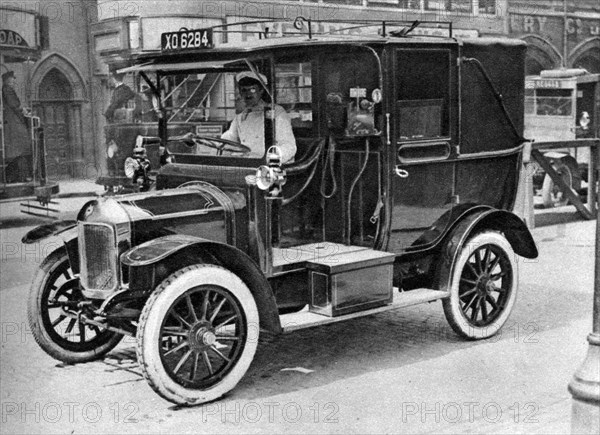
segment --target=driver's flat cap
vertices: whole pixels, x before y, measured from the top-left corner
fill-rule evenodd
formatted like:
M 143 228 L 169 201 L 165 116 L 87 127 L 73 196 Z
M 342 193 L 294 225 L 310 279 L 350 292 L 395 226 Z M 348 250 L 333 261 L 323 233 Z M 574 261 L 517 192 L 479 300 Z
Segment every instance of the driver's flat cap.
M 259 84 L 263 83 L 266 84 L 268 83 L 267 77 L 264 75 L 260 73 L 257 74 L 251 71 L 245 71 L 238 73 L 236 76 L 236 80 L 239 84 L 243 79 L 256 81 Z

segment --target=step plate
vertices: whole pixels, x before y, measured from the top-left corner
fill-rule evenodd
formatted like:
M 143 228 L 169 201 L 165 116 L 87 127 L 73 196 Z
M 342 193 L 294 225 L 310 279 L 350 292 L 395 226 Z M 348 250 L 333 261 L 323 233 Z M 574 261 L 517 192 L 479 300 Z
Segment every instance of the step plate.
M 427 289 L 417 289 L 405 292 L 399 292 L 397 288 L 394 288 L 393 295 L 393 300 L 391 304 L 385 306 L 333 317 L 326 316 L 308 311 L 308 307 L 299 312 L 281 315 L 280 320 L 283 331 L 285 333 L 316 326 L 328 324 L 379 313 L 391 310 L 433 301 L 445 298 L 449 296 L 449 292 Z

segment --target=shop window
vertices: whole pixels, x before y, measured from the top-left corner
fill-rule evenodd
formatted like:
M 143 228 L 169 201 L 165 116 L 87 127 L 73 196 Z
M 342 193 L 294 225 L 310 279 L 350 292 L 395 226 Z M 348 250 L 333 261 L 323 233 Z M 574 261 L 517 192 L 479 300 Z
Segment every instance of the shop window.
M 496 0 L 479 0 L 479 13 L 482 14 L 496 14 Z
M 399 7 L 403 9 L 413 9 L 419 10 L 420 8 L 420 0 L 400 0 L 399 3 Z
M 363 4 L 363 0 L 323 0 L 323 3 L 329 3 L 345 5 L 349 5 L 362 6 Z
M 466 13 L 472 13 L 472 0 L 425 0 L 425 10 L 442 11 L 450 11 Z

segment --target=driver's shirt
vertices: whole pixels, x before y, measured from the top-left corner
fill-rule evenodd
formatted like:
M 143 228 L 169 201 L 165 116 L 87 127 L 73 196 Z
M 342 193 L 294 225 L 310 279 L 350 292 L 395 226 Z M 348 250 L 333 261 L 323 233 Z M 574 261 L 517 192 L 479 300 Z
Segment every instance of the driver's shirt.
M 261 158 L 265 155 L 264 134 L 264 122 L 265 104 L 262 100 L 254 107 L 248 108 L 235 116 L 230 127 L 221 137 L 228 140 L 236 141 L 250 148 L 251 152 L 244 157 L 257 158 Z M 282 153 L 282 163 L 293 161 L 297 148 L 289 117 L 285 110 L 280 106 L 276 104 L 272 106 L 275 113 L 275 127 L 276 135 L 274 145 L 278 146 Z

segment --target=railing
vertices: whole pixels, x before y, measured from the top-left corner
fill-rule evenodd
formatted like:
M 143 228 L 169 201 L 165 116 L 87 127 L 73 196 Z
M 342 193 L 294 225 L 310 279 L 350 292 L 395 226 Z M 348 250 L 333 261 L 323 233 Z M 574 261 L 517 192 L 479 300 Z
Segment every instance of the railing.
M 282 32 L 281 36 L 302 35 L 307 35 L 310 39 L 314 36 L 328 35 L 367 28 L 377 28 L 372 34 L 387 37 L 385 36 L 403 37 L 410 33 L 413 29 L 422 24 L 428 24 L 435 25 L 437 28 L 447 30 L 449 37 L 452 37 L 452 22 L 448 21 L 440 21 L 430 20 L 426 21 L 404 20 L 354 20 L 350 19 L 340 20 L 315 20 L 301 16 L 297 16 L 293 22 L 294 28 L 300 32 Z M 230 27 L 258 24 L 264 24 L 275 23 L 286 21 L 285 19 L 271 19 L 267 20 L 253 20 L 221 24 L 216 26 L 211 27 L 214 33 L 256 33 L 256 31 L 234 30 L 229 30 Z M 340 24 L 342 27 L 321 32 L 315 31 L 313 25 L 318 25 L 321 24 Z M 403 28 L 389 31 L 389 28 Z
M 598 173 L 600 166 L 600 138 L 593 138 L 591 139 L 579 139 L 570 141 L 544 142 L 534 143 L 531 151 L 531 155 L 548 175 L 550 176 L 555 184 L 584 218 L 590 220 L 596 217 L 597 209 L 596 198 L 598 198 Z M 583 148 L 588 147 L 590 152 L 588 172 L 587 206 L 582 201 L 578 193 L 573 190 L 551 164 L 550 159 L 544 156 L 543 151 L 570 148 Z

